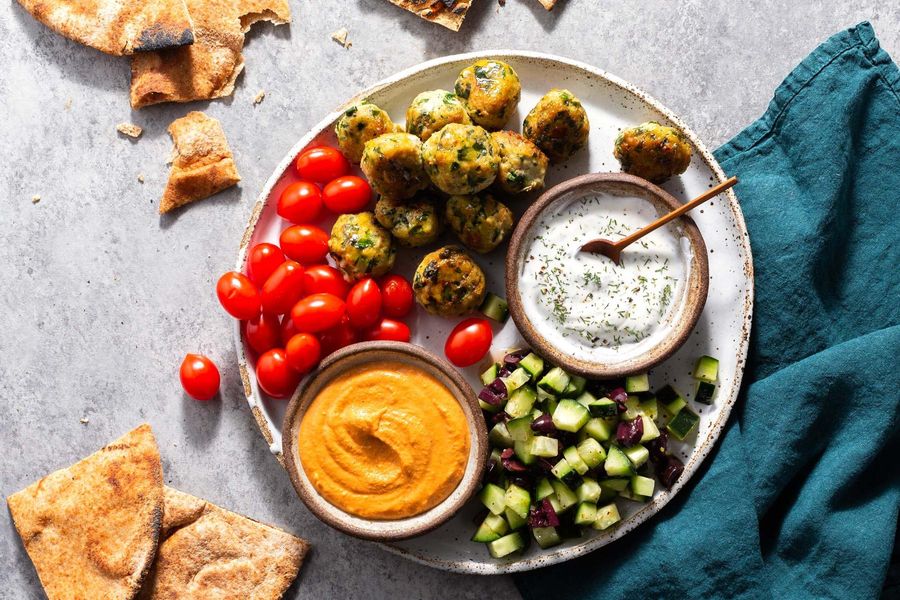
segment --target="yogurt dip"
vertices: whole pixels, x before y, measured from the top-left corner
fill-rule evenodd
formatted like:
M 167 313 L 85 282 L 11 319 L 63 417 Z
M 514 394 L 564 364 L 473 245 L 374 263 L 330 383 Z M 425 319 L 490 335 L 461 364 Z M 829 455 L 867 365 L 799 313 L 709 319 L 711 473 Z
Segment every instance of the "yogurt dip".
M 692 257 L 691 242 L 670 222 L 623 250 L 620 266 L 601 255 L 579 251 L 580 247 L 589 240 L 600 238 L 616 241 L 649 224 L 659 216 L 653 204 L 643 198 L 602 193 L 594 193 L 558 203 L 546 209 L 535 223 L 526 245 L 520 274 L 519 291 L 524 312 L 535 328 L 561 352 L 583 361 L 619 360 L 645 351 L 663 340 L 683 309 Z

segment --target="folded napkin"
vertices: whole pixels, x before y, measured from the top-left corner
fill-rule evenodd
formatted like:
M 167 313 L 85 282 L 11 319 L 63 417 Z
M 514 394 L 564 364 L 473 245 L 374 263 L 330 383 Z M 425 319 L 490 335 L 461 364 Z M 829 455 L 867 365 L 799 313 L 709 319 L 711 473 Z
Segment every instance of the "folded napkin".
M 516 577 L 524 598 L 584 598 L 877 598 L 882 592 L 897 529 L 900 494 L 900 88 L 900 71 L 880 46 L 868 22 L 830 38 L 805 59 L 780 86 L 765 114 L 715 153 L 726 172 L 741 177 L 737 192 L 746 219 L 755 261 L 755 310 L 744 391 L 714 452 L 686 487 L 656 516 L 625 537 L 576 561 Z

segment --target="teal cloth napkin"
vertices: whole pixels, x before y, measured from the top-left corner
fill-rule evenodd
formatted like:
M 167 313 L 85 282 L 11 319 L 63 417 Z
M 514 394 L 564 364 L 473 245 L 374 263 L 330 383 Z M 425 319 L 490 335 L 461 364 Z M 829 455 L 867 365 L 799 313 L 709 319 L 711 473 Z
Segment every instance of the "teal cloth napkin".
M 880 46 L 868 22 L 831 37 L 804 60 L 779 87 L 765 114 L 715 153 L 726 173 L 741 177 L 736 189 L 746 219 L 755 261 L 755 311 L 744 391 L 716 448 L 686 487 L 655 517 L 625 537 L 581 559 L 516 577 L 525 599 L 674 598 L 877 598 L 882 593 L 897 529 L 900 500 L 900 211 L 900 71 Z M 885 588 L 885 597 L 900 597 L 900 588 Z

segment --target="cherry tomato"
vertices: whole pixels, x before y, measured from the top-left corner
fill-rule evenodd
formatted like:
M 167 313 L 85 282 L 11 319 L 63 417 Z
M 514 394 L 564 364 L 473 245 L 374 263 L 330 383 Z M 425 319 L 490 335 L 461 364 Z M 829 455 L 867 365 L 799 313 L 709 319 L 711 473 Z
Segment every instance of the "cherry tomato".
M 285 347 L 288 341 L 299 332 L 294 325 L 290 314 L 285 314 L 281 319 L 281 324 L 280 328 L 281 336 L 281 347 Z
M 298 156 L 295 164 L 299 176 L 303 179 L 319 183 L 326 183 L 349 172 L 350 166 L 347 160 L 339 150 L 325 146 L 321 146 L 305 150 Z
M 320 333 L 322 356 L 326 356 L 341 348 L 357 342 L 358 340 L 358 333 L 351 325 L 348 317 L 345 315 L 340 324 L 324 331 Z
M 301 375 L 291 368 L 287 361 L 285 350 L 278 348 L 273 348 L 261 355 L 257 362 L 256 371 L 257 381 L 264 392 L 274 398 L 286 398 L 292 395 L 300 381 Z
M 382 304 L 382 294 L 376 282 L 370 278 L 366 278 L 356 283 L 351 289 L 346 300 L 347 312 L 352 326 L 359 329 L 371 327 L 379 320 Z
M 356 213 L 362 211 L 368 204 L 371 199 L 372 191 L 368 182 L 360 177 L 350 175 L 336 178 L 325 185 L 322 192 L 322 200 L 327 209 L 337 214 Z
M 262 289 L 261 300 L 263 311 L 278 314 L 283 314 L 288 312 L 303 294 L 303 281 L 304 269 L 300 264 L 292 260 L 287 260 L 279 266 L 267 280 Z
M 363 336 L 366 341 L 383 340 L 406 342 L 410 342 L 410 332 L 409 328 L 405 323 L 384 317 L 380 322 L 364 331 Z
M 490 348 L 493 336 L 492 330 L 488 320 L 481 318 L 469 318 L 459 323 L 452 331 L 448 337 L 445 346 L 445 354 L 452 363 L 459 367 L 465 367 L 476 363 L 482 359 Z
M 260 295 L 255 285 L 244 275 L 233 270 L 222 275 L 218 281 L 216 287 L 218 299 L 225 310 L 232 316 L 241 320 L 248 320 L 258 315 L 260 311 Z
M 279 198 L 277 206 L 277 214 L 290 222 L 299 224 L 315 222 L 321 211 L 323 202 L 322 195 L 317 185 L 306 181 L 298 181 L 287 186 Z
M 186 354 L 180 368 L 180 381 L 185 392 L 194 399 L 202 401 L 210 400 L 218 393 L 220 384 L 220 374 L 215 364 L 206 356 L 195 354 Z
M 414 300 L 413 294 L 413 290 L 409 282 L 404 277 L 394 274 L 386 276 L 381 283 L 383 304 L 382 308 L 385 315 L 389 317 L 397 318 L 401 318 L 407 315 L 412 308 Z
M 298 332 L 320 332 L 335 326 L 339 324 L 346 313 L 346 306 L 343 300 L 331 294 L 321 293 L 308 296 L 297 302 L 291 311 L 291 317 Z
M 283 263 L 285 259 L 283 252 L 278 246 L 268 243 L 261 243 L 252 247 L 249 252 L 247 264 L 248 266 L 248 275 L 251 281 L 258 287 L 262 286 L 279 265 Z
M 286 256 L 302 264 L 313 264 L 323 262 L 328 252 L 328 234 L 318 227 L 307 225 L 295 225 L 285 229 L 280 236 L 280 246 Z
M 327 264 L 309 266 L 305 270 L 303 283 L 305 294 L 324 293 L 330 293 L 342 299 L 346 298 L 349 286 L 345 280 L 342 273 L 337 269 Z
M 288 342 L 286 348 L 286 357 L 289 365 L 299 373 L 304 374 L 312 370 L 318 363 L 321 357 L 321 345 L 318 338 L 314 335 L 309 333 L 299 333 L 291 338 Z
M 261 354 L 273 348 L 278 347 L 282 344 L 281 339 L 281 326 L 277 315 L 272 313 L 263 312 L 256 317 L 245 322 L 245 336 L 248 344 L 257 354 Z

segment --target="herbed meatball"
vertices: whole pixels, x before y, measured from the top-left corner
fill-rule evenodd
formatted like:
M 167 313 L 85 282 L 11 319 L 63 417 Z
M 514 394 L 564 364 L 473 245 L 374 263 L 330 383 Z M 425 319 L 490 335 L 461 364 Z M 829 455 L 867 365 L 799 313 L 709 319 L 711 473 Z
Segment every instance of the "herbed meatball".
M 495 179 L 499 164 L 499 157 L 494 143 L 489 133 L 478 125 L 448 124 L 428 139 L 423 146 L 423 155 L 426 173 L 434 185 L 446 194 L 473 194 L 488 187 Z
M 385 111 L 370 102 L 363 100 L 347 109 L 336 123 L 335 132 L 341 152 L 354 164 L 358 164 L 362 157 L 365 145 L 368 141 L 386 133 L 396 132 L 396 126 Z
M 406 112 L 406 128 L 407 132 L 417 136 L 423 141 L 427 140 L 431 135 L 450 123 L 471 124 L 471 121 L 460 98 L 454 94 L 445 90 L 433 90 L 420 93 L 413 101 Z
M 523 129 L 524 136 L 536 144 L 554 163 L 563 161 L 586 145 L 590 127 L 586 112 L 578 98 L 566 89 L 553 89 L 541 98 L 524 120 Z
M 371 186 L 377 193 L 399 199 L 410 198 L 428 185 L 428 177 L 424 170 L 421 139 L 409 133 L 388 133 L 373 139 L 366 143 L 360 165 Z
M 441 248 L 425 256 L 414 274 L 413 285 L 416 300 L 429 313 L 447 317 L 463 315 L 474 310 L 481 305 L 485 295 L 485 277 L 483 271 L 465 251 L 457 246 L 450 245 Z
M 478 195 L 453 196 L 448 200 L 445 211 L 447 222 L 464 245 L 479 253 L 487 253 L 494 249 L 507 238 L 513 228 L 513 216 L 511 210 L 505 205 L 499 202 L 489 192 Z
M 474 123 L 490 130 L 501 129 L 507 122 L 515 110 L 521 95 L 521 87 L 519 77 L 509 64 L 498 60 L 482 59 L 461 71 L 455 83 L 455 92 L 463 101 L 470 117 Z
M 433 199 L 421 194 L 409 201 L 401 201 L 384 196 L 379 199 L 375 206 L 375 216 L 379 223 L 390 231 L 397 242 L 403 245 L 415 247 L 424 245 L 435 241 L 441 232 L 441 224 L 436 205 Z
M 506 193 L 517 194 L 542 189 L 549 161 L 548 157 L 532 142 L 517 133 L 510 131 L 500 131 L 491 134 L 499 153 L 500 159 L 498 174 L 494 184 Z
M 338 217 L 332 229 L 329 241 L 329 249 L 338 266 L 352 281 L 367 275 L 376 277 L 385 274 L 393 267 L 396 255 L 396 249 L 393 244 L 391 234 L 377 223 L 372 212 L 363 212 L 356 214 L 343 214 Z
M 644 178 L 655 183 L 660 183 L 672 176 L 683 173 L 689 166 L 692 153 L 690 142 L 679 130 L 651 121 L 622 131 L 615 141 L 614 155 L 620 162 L 624 172 Z

